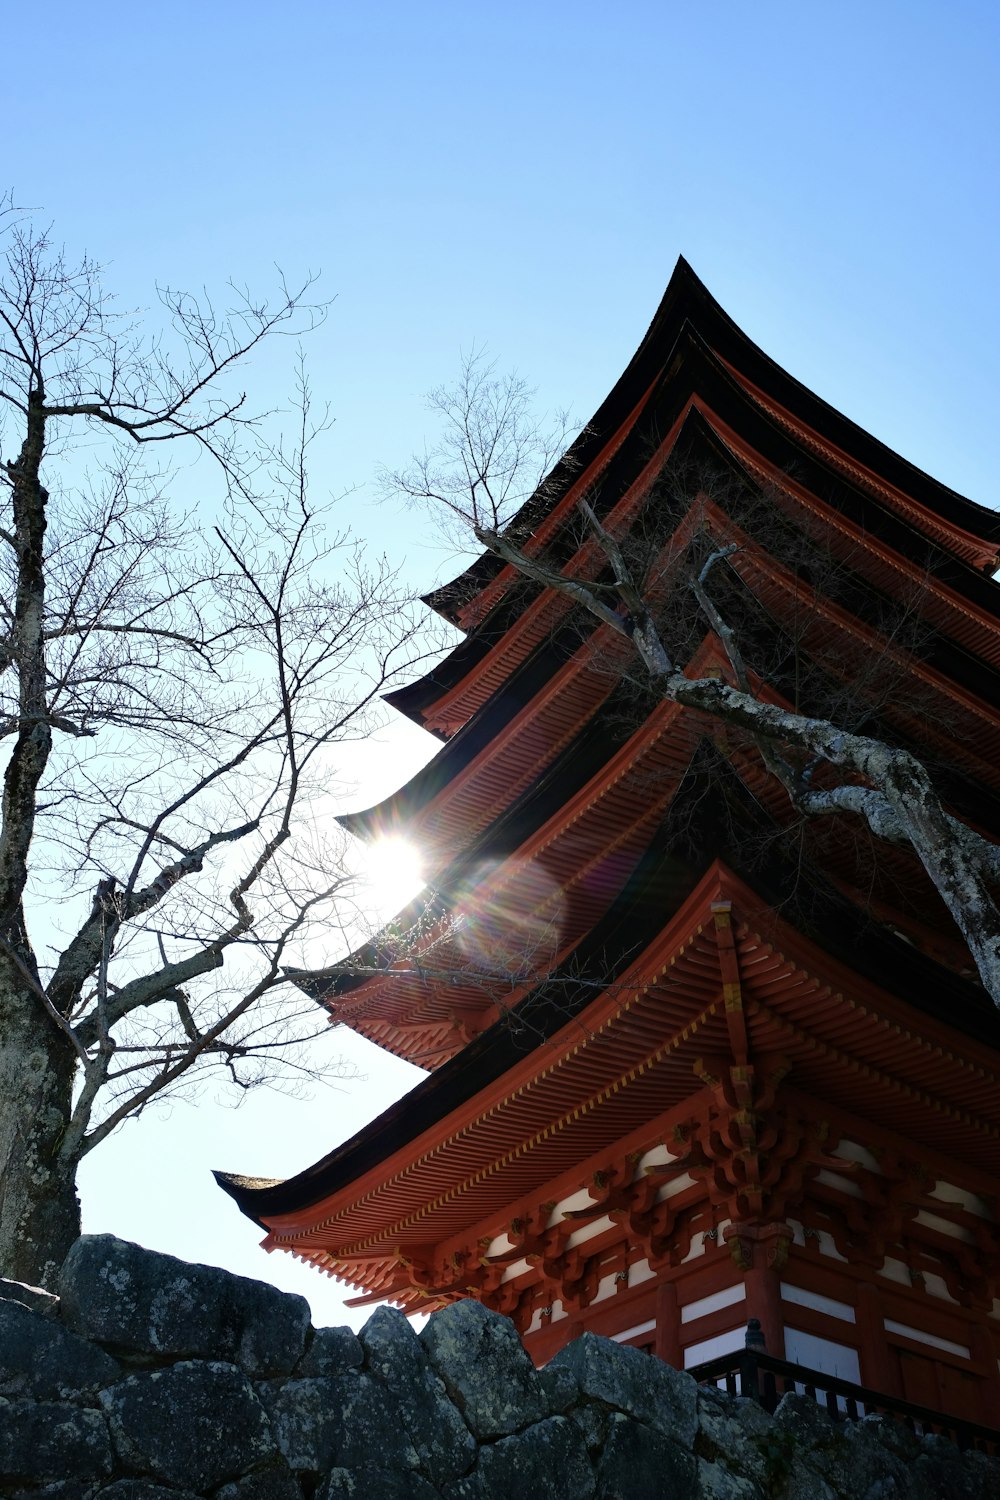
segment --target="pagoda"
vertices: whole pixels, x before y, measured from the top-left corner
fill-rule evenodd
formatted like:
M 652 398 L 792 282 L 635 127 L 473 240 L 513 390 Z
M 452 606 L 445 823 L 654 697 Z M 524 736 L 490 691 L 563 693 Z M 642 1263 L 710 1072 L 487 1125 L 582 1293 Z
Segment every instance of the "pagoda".
M 650 695 L 628 640 L 488 554 L 426 601 L 465 633 L 450 656 L 390 701 L 443 742 L 434 760 L 387 802 L 345 820 L 363 838 L 402 834 L 419 849 L 430 880 L 424 894 L 350 964 L 298 978 L 329 1014 L 430 1075 L 372 1124 L 288 1181 L 219 1178 L 276 1247 L 354 1285 L 358 1304 L 388 1299 L 413 1312 L 471 1296 L 512 1317 L 539 1364 L 586 1328 L 688 1367 L 743 1343 L 748 1318 L 759 1319 L 770 1354 L 1000 1428 L 1000 1022 L 951 919 L 914 855 L 875 840 L 851 814 L 803 821 L 752 739 L 718 720 Z M 740 331 L 681 260 L 642 344 L 596 415 L 515 521 L 524 551 L 571 577 L 600 578 L 607 561 L 578 515 L 581 496 L 629 552 L 688 676 L 733 679 L 730 656 L 688 585 L 695 565 L 740 642 L 759 697 L 911 748 L 930 770 L 948 812 L 1000 843 L 1000 519 L 922 473 L 796 382 Z

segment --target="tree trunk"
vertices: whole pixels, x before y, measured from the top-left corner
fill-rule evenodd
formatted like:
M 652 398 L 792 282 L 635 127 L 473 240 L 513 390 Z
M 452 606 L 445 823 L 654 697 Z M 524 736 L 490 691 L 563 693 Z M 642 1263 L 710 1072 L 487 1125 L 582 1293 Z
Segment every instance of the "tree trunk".
M 80 1230 L 79 1206 L 74 1181 L 74 1165 L 64 1160 L 60 1148 L 71 1110 L 75 1058 L 71 1046 L 43 1012 L 35 994 L 8 971 L 0 974 L 0 1243 L 0 1275 L 53 1289 L 57 1271 Z

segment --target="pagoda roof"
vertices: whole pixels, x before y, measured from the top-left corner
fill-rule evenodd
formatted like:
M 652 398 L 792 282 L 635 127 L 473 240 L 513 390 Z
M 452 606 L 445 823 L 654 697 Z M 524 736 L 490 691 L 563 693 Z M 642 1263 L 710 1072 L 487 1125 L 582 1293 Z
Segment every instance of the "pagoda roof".
M 690 925 L 692 900 L 702 917 L 714 899 L 735 899 L 762 932 L 779 933 L 782 946 L 807 945 L 813 969 L 837 970 L 842 985 L 878 989 L 884 1001 L 910 1010 L 909 1025 L 947 1026 L 953 1052 L 1000 1048 L 1000 1017 L 979 983 L 929 958 L 906 937 L 876 920 L 814 870 L 800 894 L 801 911 L 794 922 L 774 914 L 788 905 L 788 892 L 801 856 L 784 854 L 775 825 L 756 795 L 703 748 L 675 800 L 675 814 L 687 824 L 683 851 L 672 830 L 662 823 L 611 907 L 583 935 L 558 975 L 535 984 L 520 1003 L 356 1136 L 301 1174 L 282 1183 L 259 1184 L 252 1201 L 269 1213 L 291 1211 L 314 1199 L 318 1187 L 347 1182 L 418 1132 L 430 1128 L 515 1070 L 546 1067 L 548 1041 L 568 1026 L 580 1037 L 591 1025 L 576 1022 L 593 1005 L 595 992 L 623 994 L 630 991 L 629 973 L 646 973 L 648 954 L 679 926 Z M 991 1061 L 1000 1072 L 1000 1056 Z
M 612 696 L 611 668 L 629 653 L 604 626 L 590 626 L 589 643 L 581 646 L 581 627 L 558 622 L 568 609 L 561 595 L 537 596 L 500 646 L 476 635 L 463 644 L 475 644 L 481 653 L 464 677 L 471 695 L 461 710 L 464 722 L 428 765 L 405 786 L 372 808 L 342 816 L 340 822 L 352 833 L 365 839 L 404 830 L 426 842 L 430 865 L 437 866 L 437 834 L 423 825 L 436 820 L 435 806 L 447 807 L 448 820 L 468 832 L 475 827 L 475 810 L 509 805 L 523 788 L 528 765 L 532 775 L 543 775 L 565 752 L 570 739 Z M 1000 767 L 1000 740 L 996 711 L 1000 706 L 1000 585 L 963 567 L 968 592 L 956 601 L 935 596 L 922 627 L 919 662 L 911 664 L 941 703 L 952 700 L 941 720 L 962 725 L 948 753 L 960 764 L 965 750 L 977 743 L 982 751 L 974 774 L 989 779 Z M 887 612 L 892 602 L 888 593 L 858 573 L 850 585 L 852 618 L 842 604 L 825 609 L 829 625 L 874 640 L 880 611 Z M 773 557 L 741 547 L 741 567 L 747 579 L 792 598 L 806 593 Z M 490 781 L 486 795 L 471 786 L 464 797 L 456 793 L 456 780 Z M 508 763 L 527 753 L 518 736 L 527 735 L 531 754 L 519 772 L 512 775 Z M 723 517 L 719 529 L 720 541 L 739 534 Z M 841 591 L 853 569 L 844 564 Z M 969 729 L 973 718 L 982 721 L 979 730 Z
M 220 1175 L 220 1183 L 277 1244 L 380 1295 L 420 1300 L 402 1264 L 485 1225 L 547 1185 L 566 1183 L 611 1142 L 641 1145 L 696 1092 L 706 1058 L 781 1058 L 794 1091 L 970 1166 L 970 1179 L 1000 1172 L 1000 1021 L 938 896 L 912 851 L 875 844 L 860 820 L 844 815 L 802 823 L 751 738 L 710 717 L 650 695 L 630 676 L 630 642 L 487 555 L 427 601 L 469 633 L 427 676 L 389 699 L 445 740 L 436 758 L 393 797 L 339 821 L 363 838 L 402 833 L 419 846 L 432 877 L 427 892 L 349 961 L 292 977 L 339 1021 L 433 1072 L 383 1117 L 286 1182 Z M 847 703 L 851 727 L 913 750 L 929 767 L 948 811 L 1000 842 L 1000 588 L 987 574 L 1000 557 L 1000 517 L 932 480 L 806 390 L 745 337 L 681 260 L 643 343 L 600 410 L 521 514 L 524 550 L 571 576 L 606 578 L 604 553 L 573 521 L 583 493 L 612 534 L 647 538 L 649 606 L 666 609 L 695 531 L 728 556 L 711 583 L 723 617 L 737 622 L 759 699 L 843 722 L 837 702 Z M 678 613 L 671 653 L 691 677 L 733 677 L 725 650 L 695 607 Z M 895 634 L 900 616 L 912 617 L 915 635 Z
M 518 518 L 534 531 L 561 505 L 551 497 L 589 488 L 612 446 L 618 446 L 665 385 L 676 384 L 684 340 L 701 346 L 719 369 L 727 369 L 748 400 L 806 446 L 881 497 L 884 503 L 941 545 L 982 570 L 1000 565 L 1000 514 L 965 497 L 913 465 L 799 382 L 754 343 L 711 295 L 685 259 L 680 257 L 650 326 L 626 370 L 541 489 L 524 508 Z M 426 603 L 460 625 L 470 600 L 505 570 L 502 562 L 487 553 L 455 579 L 426 596 Z
M 623 739 L 620 724 L 627 711 L 609 670 L 612 636 L 598 652 L 598 667 L 582 647 L 570 658 L 555 639 L 533 657 L 530 690 L 520 681 L 495 694 L 422 776 L 373 813 L 384 831 L 406 830 L 436 869 L 430 896 L 404 913 L 386 941 L 377 940 L 348 963 L 297 977 L 304 989 L 329 1005 L 332 1016 L 414 1062 L 436 1068 L 525 993 L 523 985 L 493 983 L 475 968 L 447 926 L 468 920 L 470 891 L 475 891 L 471 920 L 489 908 L 494 926 L 515 925 L 553 889 L 565 900 L 559 912 L 562 942 L 557 962 L 566 964 L 579 937 L 615 897 L 662 822 L 678 823 L 671 801 L 702 738 L 719 740 L 720 728 L 704 717 L 665 703 L 642 710 L 639 724 Z M 886 722 L 870 721 L 867 731 L 902 739 L 939 763 L 938 784 L 955 812 L 1000 837 L 1000 716 L 996 670 L 979 661 L 975 677 L 979 693 L 955 685 L 956 649 L 945 640 L 939 653 L 924 640 L 930 658 L 941 655 L 951 674 L 909 660 L 903 667 L 922 679 L 918 710 L 908 708 L 908 694 L 881 707 Z M 878 882 L 887 890 L 886 921 L 938 938 L 937 952 L 952 948 L 951 964 L 959 968 L 970 963 L 913 857 L 886 848 L 881 855 Z M 829 821 L 808 835 L 826 874 L 844 889 L 871 887 L 872 874 L 858 867 L 854 832 L 841 837 Z M 793 810 L 756 755 L 732 746 L 744 782 L 778 827 L 789 826 Z M 882 643 L 840 607 L 828 606 L 818 617 L 821 632 L 855 632 L 855 653 L 882 651 Z M 701 676 L 727 670 L 723 648 L 709 635 L 690 660 L 690 675 Z M 764 555 L 748 580 L 755 595 L 767 605 L 769 589 L 792 585 Z M 779 672 L 759 691 L 787 709 Z M 765 611 L 761 629 L 770 629 L 771 613 Z
M 733 978 L 720 954 L 718 916 L 724 909 L 733 934 L 747 1050 L 759 1059 L 781 1057 L 796 1090 L 877 1123 L 926 1149 L 976 1162 L 979 1172 L 1000 1172 L 1000 1022 L 979 988 L 934 967 L 885 930 L 864 926 L 834 893 L 818 905 L 810 936 L 775 913 L 765 878 L 750 885 L 717 859 L 694 881 L 691 865 L 662 849 L 651 853 L 616 910 L 590 937 L 591 958 L 628 922 L 636 936 L 630 961 L 609 984 L 545 987 L 518 1015 L 495 1026 L 354 1138 L 282 1184 L 219 1176 L 244 1213 L 270 1232 L 268 1240 L 356 1283 L 394 1296 L 398 1257 L 444 1242 L 557 1180 L 570 1179 L 615 1142 L 635 1138 L 697 1090 L 696 1068 L 732 1053 L 735 1044 L 725 986 Z M 668 921 L 652 914 L 662 900 L 674 903 Z M 951 1023 L 957 1015 L 965 1020 L 962 1034 Z
M 623 739 L 629 691 L 615 684 L 611 664 L 622 643 L 605 631 L 595 653 L 587 641 L 572 653 L 559 637 L 547 637 L 526 664 L 500 687 L 422 775 L 376 810 L 345 821 L 357 831 L 407 832 L 434 870 L 430 896 L 403 913 L 387 943 L 377 940 L 348 963 L 297 977 L 305 990 L 330 1005 L 332 1016 L 415 1062 L 435 1068 L 499 1014 L 496 991 L 473 971 L 459 945 L 442 938 L 477 884 L 476 909 L 493 906 L 497 921 L 517 919 L 516 905 L 532 907 L 549 879 L 570 898 L 562 915 L 564 962 L 582 931 L 602 913 L 593 889 L 581 889 L 581 878 L 599 868 L 605 898 L 610 902 L 662 821 L 673 817 L 670 802 L 701 737 L 718 740 L 719 726 L 674 705 L 647 706 Z M 993 666 L 932 633 L 921 641 L 922 659 L 901 661 L 908 688 L 882 705 L 866 731 L 909 744 L 936 764 L 939 788 L 953 810 L 995 837 L 1000 836 L 1000 675 Z M 896 925 L 906 928 L 897 893 L 919 912 L 919 927 L 954 949 L 953 965 L 970 963 L 913 858 L 886 848 L 879 879 L 895 886 Z M 795 577 L 766 554 L 747 555 L 745 585 L 764 611 L 758 628 L 767 632 L 781 615 L 781 590 L 802 590 Z M 815 628 L 833 640 L 839 630 L 855 655 L 891 653 L 863 613 L 824 603 Z M 813 834 L 829 877 L 858 890 L 870 885 L 871 875 L 854 867 L 854 833 L 839 839 L 828 822 L 823 835 Z M 793 813 L 784 794 L 753 755 L 742 755 L 740 775 L 779 825 L 788 826 Z M 688 670 L 693 677 L 727 672 L 725 652 L 710 635 L 692 656 Z M 759 691 L 787 709 L 794 684 L 777 671 Z M 511 985 L 503 1007 L 519 1002 L 524 988 Z M 871 604 L 872 591 L 851 585 Z
M 924 613 L 940 637 L 951 641 L 957 650 L 994 665 L 1000 664 L 1000 588 L 982 569 L 990 566 L 948 546 L 949 536 L 915 525 L 913 511 L 886 497 L 885 488 L 835 464 L 749 397 L 727 368 L 690 335 L 669 379 L 649 402 L 642 421 L 611 454 L 588 496 L 608 525 L 643 504 L 655 472 L 670 465 L 756 488 L 796 527 L 822 525 L 825 545 L 870 586 L 892 596 L 924 590 Z M 445 739 L 455 734 L 567 619 L 571 607 L 565 596 L 543 592 L 508 569 L 494 569 L 491 586 L 481 591 L 467 611 L 468 636 L 428 676 L 388 698 L 392 704 Z M 530 543 L 544 562 L 592 576 L 603 566 L 595 543 L 576 546 L 560 530 L 571 517 L 579 487 L 574 486 L 556 506 Z

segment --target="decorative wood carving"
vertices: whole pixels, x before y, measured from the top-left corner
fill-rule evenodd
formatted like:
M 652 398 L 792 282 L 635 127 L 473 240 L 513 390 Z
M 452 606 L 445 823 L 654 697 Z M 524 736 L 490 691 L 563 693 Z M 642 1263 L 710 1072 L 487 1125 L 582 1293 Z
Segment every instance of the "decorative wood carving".
M 723 1233 L 723 1238 L 737 1267 L 741 1270 L 766 1268 L 780 1273 L 785 1267 L 794 1235 L 792 1227 L 786 1223 L 769 1222 L 762 1224 L 750 1223 L 734 1224 L 727 1226 Z
M 704 1185 L 717 1214 L 737 1222 L 782 1221 L 803 1199 L 807 1177 L 823 1169 L 851 1175 L 857 1168 L 854 1162 L 836 1157 L 827 1147 L 829 1127 L 825 1120 L 807 1118 L 779 1097 L 779 1087 L 790 1066 L 786 1057 L 776 1056 L 737 1066 L 720 1059 L 699 1059 L 694 1070 L 707 1088 L 698 1115 L 675 1130 L 674 1141 L 683 1151 L 672 1163 L 650 1169 L 660 1178 L 685 1173 Z

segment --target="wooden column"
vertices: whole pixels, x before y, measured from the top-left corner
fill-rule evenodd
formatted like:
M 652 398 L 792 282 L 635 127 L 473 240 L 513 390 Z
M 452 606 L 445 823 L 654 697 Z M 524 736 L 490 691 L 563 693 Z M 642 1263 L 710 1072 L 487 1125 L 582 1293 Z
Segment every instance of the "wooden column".
M 969 1345 L 972 1358 L 986 1370 L 981 1390 L 983 1421 L 994 1428 L 1000 1428 L 1000 1377 L 998 1373 L 997 1351 L 993 1336 L 989 1329 L 981 1324 L 972 1324 L 969 1329 Z
M 886 1338 L 879 1289 L 871 1283 L 862 1282 L 857 1285 L 856 1316 L 860 1347 L 861 1384 L 887 1395 L 902 1396 L 902 1385 L 896 1360 Z
M 657 1357 L 676 1368 L 682 1368 L 683 1362 L 680 1328 L 679 1306 L 676 1285 L 672 1282 L 662 1282 L 657 1288 L 655 1310 L 656 1327 L 654 1351 Z
M 748 1223 L 730 1225 L 724 1232 L 724 1239 L 738 1267 L 742 1270 L 746 1294 L 746 1317 L 758 1319 L 764 1336 L 766 1352 L 779 1358 L 785 1357 L 783 1304 L 781 1294 L 781 1272 L 786 1262 L 794 1231 L 786 1223 Z

